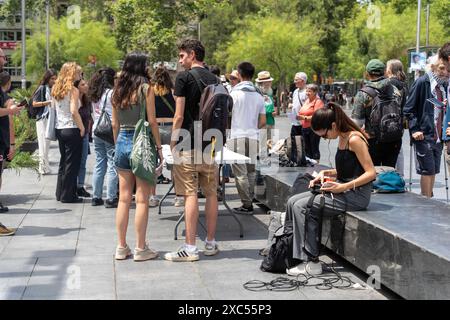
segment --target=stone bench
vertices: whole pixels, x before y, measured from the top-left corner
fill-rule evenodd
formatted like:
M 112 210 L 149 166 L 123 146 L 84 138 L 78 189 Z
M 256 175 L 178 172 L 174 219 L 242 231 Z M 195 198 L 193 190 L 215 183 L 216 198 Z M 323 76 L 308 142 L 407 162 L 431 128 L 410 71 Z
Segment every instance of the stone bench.
M 443 203 L 435 200 L 425 198 L 417 194 L 408 192 L 400 194 L 373 194 L 368 209 L 364 211 L 348 212 L 346 216 L 331 220 L 324 220 L 322 239 L 322 243 L 364 272 L 371 266 L 379 267 L 381 283 L 404 298 L 411 299 L 450 299 L 450 207 Z M 277 174 L 262 177 L 257 185 L 256 192 L 257 199 L 272 210 L 279 211 L 285 211 L 287 201 L 291 195 L 291 188 L 298 174 L 306 172 L 319 171 L 323 168 L 281 168 Z M 344 234 L 342 241 L 342 230 Z

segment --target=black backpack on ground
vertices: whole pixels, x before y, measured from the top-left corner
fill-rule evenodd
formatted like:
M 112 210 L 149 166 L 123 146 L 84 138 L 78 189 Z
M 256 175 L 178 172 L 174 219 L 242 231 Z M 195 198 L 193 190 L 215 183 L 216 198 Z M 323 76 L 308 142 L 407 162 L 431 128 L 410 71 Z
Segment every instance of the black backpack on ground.
M 396 87 L 392 86 L 393 93 L 389 95 L 384 93 L 377 89 L 369 86 L 365 86 L 361 90 L 370 96 L 373 100 L 369 121 L 372 128 L 374 130 L 375 136 L 378 142 L 385 143 L 401 140 L 403 135 L 403 125 L 401 105 L 401 101 L 398 97 L 401 95 Z
M 264 259 L 260 267 L 261 271 L 276 273 L 286 273 L 287 268 L 291 268 L 301 263 L 301 261 L 293 258 L 293 225 L 292 220 L 286 220 L 284 227 L 284 232 L 280 235 L 275 235 L 275 241 L 270 248 L 268 255 Z
M 218 78 L 216 84 L 205 84 L 200 77 L 196 70 L 192 68 L 189 72 L 195 79 L 201 94 L 201 98 L 199 104 L 199 121 L 201 121 L 202 127 L 202 138 L 208 138 L 208 141 L 203 141 L 203 148 L 212 143 L 214 137 L 218 145 L 214 147 L 215 151 L 220 151 L 226 141 L 226 130 L 229 129 L 228 122 L 229 113 L 233 105 L 233 101 L 226 88 L 222 84 Z M 214 129 L 220 131 L 222 137 L 216 136 L 206 137 L 205 132 L 210 129 Z
M 284 226 L 284 230 L 281 235 L 277 235 L 278 232 L 275 233 L 275 243 L 270 248 L 268 255 L 263 260 L 260 267 L 261 271 L 276 273 L 286 273 L 286 269 L 294 267 L 302 262 L 301 260 L 293 258 L 293 222 L 292 217 L 288 218 L 286 215 L 286 220 Z M 307 225 L 311 218 L 310 214 L 313 209 L 314 200 L 321 193 L 317 191 L 313 191 L 306 208 L 305 215 L 305 226 L 304 235 L 306 240 Z M 320 202 L 319 213 L 318 217 L 320 221 L 319 226 L 319 246 L 320 244 L 322 225 L 322 218 L 325 206 L 325 201 L 323 197 Z

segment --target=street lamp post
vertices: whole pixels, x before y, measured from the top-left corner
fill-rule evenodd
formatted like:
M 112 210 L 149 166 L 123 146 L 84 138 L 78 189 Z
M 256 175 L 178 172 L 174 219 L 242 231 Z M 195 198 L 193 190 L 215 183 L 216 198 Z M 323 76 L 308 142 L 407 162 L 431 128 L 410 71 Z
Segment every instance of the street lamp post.
M 49 22 L 50 10 L 49 5 L 50 7 L 49 0 L 47 0 L 46 3 L 46 67 L 47 71 L 50 67 L 49 62 Z
M 420 47 L 420 37 L 421 19 L 421 0 L 418 0 L 418 6 L 417 21 L 417 25 L 416 44 L 416 53 L 419 53 Z M 416 80 L 420 77 L 420 73 L 419 70 L 415 70 L 415 80 Z
M 22 51 L 21 74 L 22 78 L 21 81 L 22 85 L 22 89 L 26 89 L 26 24 L 25 19 L 26 21 L 25 10 L 25 0 L 21 0 L 21 10 L 22 30 Z

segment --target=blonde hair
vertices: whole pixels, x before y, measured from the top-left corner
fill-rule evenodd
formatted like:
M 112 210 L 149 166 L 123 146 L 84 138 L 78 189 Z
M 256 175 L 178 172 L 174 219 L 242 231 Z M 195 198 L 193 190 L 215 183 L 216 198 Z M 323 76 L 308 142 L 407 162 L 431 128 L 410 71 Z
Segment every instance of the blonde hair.
M 77 80 L 77 76 L 81 73 L 82 69 L 77 63 L 73 62 L 67 62 L 62 66 L 55 83 L 52 89 L 52 96 L 57 100 L 61 100 L 71 91 L 74 86 L 74 81 Z
M 171 90 L 164 86 L 159 84 L 156 84 L 152 87 L 154 87 L 154 91 L 156 96 L 164 96 L 170 92 L 170 91 Z

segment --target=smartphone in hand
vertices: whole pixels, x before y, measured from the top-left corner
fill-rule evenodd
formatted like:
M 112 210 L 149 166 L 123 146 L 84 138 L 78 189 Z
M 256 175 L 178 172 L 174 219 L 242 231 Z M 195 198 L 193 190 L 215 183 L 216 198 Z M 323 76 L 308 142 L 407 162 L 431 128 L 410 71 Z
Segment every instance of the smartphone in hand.
M 436 106 L 443 108 L 445 108 L 445 104 L 444 103 L 440 101 L 435 98 L 430 98 L 426 100 Z
M 23 107 L 27 105 L 28 101 L 25 99 L 24 99 L 16 106 L 21 107 Z

